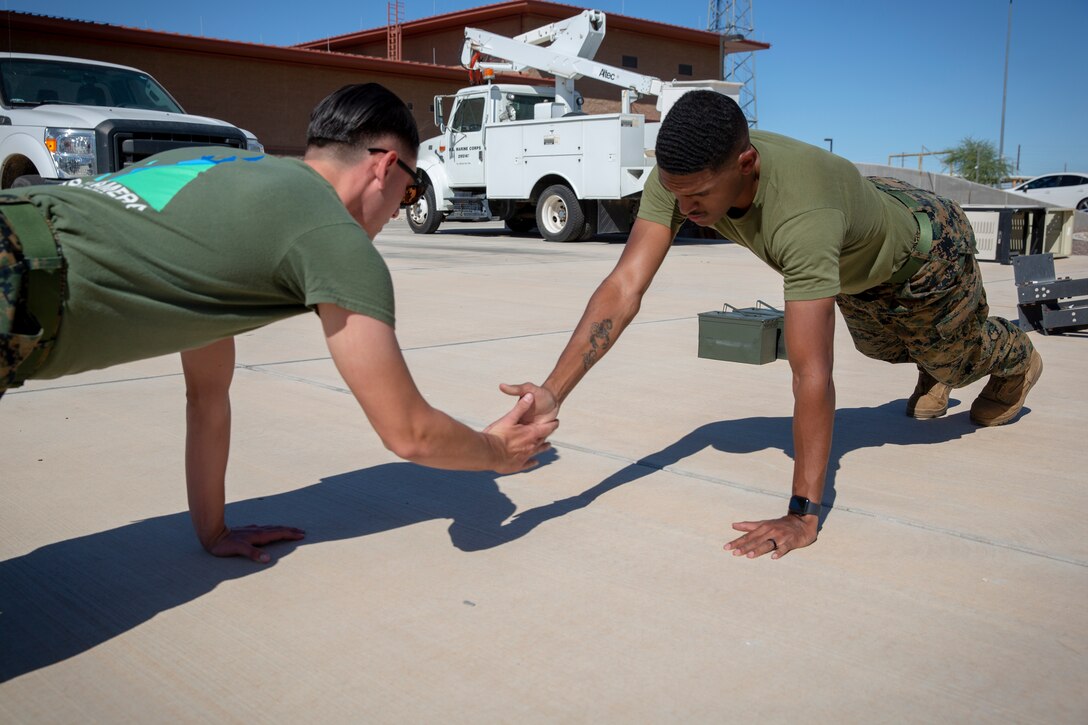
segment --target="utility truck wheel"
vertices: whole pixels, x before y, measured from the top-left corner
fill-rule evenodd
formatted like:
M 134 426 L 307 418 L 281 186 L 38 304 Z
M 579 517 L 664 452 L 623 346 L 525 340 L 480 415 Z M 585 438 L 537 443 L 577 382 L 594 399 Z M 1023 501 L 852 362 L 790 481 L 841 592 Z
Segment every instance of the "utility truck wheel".
M 573 191 L 562 183 L 547 187 L 538 200 L 536 212 L 537 227 L 542 235 L 547 241 L 560 242 L 578 241 L 586 229 L 583 210 Z
M 505 220 L 506 227 L 513 233 L 524 233 L 530 231 L 536 224 L 535 220 L 531 217 L 515 216 Z
M 433 186 L 429 185 L 424 194 L 417 202 L 406 209 L 407 222 L 414 233 L 421 234 L 432 234 L 437 230 L 443 219 L 442 214 L 437 211 Z

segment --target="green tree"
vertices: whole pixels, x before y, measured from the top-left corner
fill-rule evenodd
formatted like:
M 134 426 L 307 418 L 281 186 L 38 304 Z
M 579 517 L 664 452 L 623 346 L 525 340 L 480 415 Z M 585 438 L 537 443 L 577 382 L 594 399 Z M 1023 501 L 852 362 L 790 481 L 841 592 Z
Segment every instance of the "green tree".
M 969 136 L 961 140 L 960 144 L 949 151 L 944 160 L 954 173 L 968 180 L 987 185 L 995 185 L 1011 174 L 1012 166 L 1009 162 L 999 157 L 997 150 L 992 142 L 973 138 Z

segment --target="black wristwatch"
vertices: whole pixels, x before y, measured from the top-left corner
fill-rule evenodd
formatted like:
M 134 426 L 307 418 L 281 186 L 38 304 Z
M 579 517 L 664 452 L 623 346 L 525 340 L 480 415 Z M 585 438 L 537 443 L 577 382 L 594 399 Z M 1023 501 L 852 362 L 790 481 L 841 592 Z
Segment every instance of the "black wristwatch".
M 813 502 L 803 496 L 793 495 L 790 500 L 788 510 L 789 514 L 800 516 L 811 515 L 818 515 L 821 511 L 821 503 L 817 501 Z

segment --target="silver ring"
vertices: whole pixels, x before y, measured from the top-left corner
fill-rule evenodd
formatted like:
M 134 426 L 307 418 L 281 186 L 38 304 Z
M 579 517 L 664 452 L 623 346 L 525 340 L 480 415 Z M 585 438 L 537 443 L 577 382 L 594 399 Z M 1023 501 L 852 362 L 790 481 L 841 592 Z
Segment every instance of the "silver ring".
M 772 545 L 772 551 L 777 550 L 778 546 L 776 541 L 772 538 L 767 539 Z

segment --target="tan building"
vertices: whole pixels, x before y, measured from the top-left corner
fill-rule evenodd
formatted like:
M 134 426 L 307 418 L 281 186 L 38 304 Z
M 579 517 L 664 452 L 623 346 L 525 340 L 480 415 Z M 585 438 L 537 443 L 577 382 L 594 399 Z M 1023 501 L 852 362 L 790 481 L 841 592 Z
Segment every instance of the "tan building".
M 188 112 L 223 119 L 254 132 L 272 153 L 297 155 L 303 151 L 309 112 L 320 99 L 343 84 L 372 81 L 384 84 L 411 105 L 423 138 L 437 133 L 432 120 L 433 95 L 451 93 L 468 83 L 468 73 L 459 65 L 464 26 L 478 27 L 509 36 L 579 13 L 582 8 L 534 0 L 519 0 L 403 23 L 401 61 L 386 60 L 388 30 L 384 27 L 310 42 L 294 47 L 280 47 L 199 37 L 13 12 L 0 12 L 5 32 L 0 39 L 4 51 L 81 57 L 139 67 L 160 80 Z M 666 79 L 719 77 L 719 35 L 609 13 L 607 34 L 596 59 Z M 579 91 L 586 97 L 586 111 L 597 112 L 619 110 L 619 89 L 588 79 L 577 82 Z M 731 41 L 725 48 L 728 53 L 768 48 L 754 41 Z M 635 108 L 655 117 L 652 98 Z

